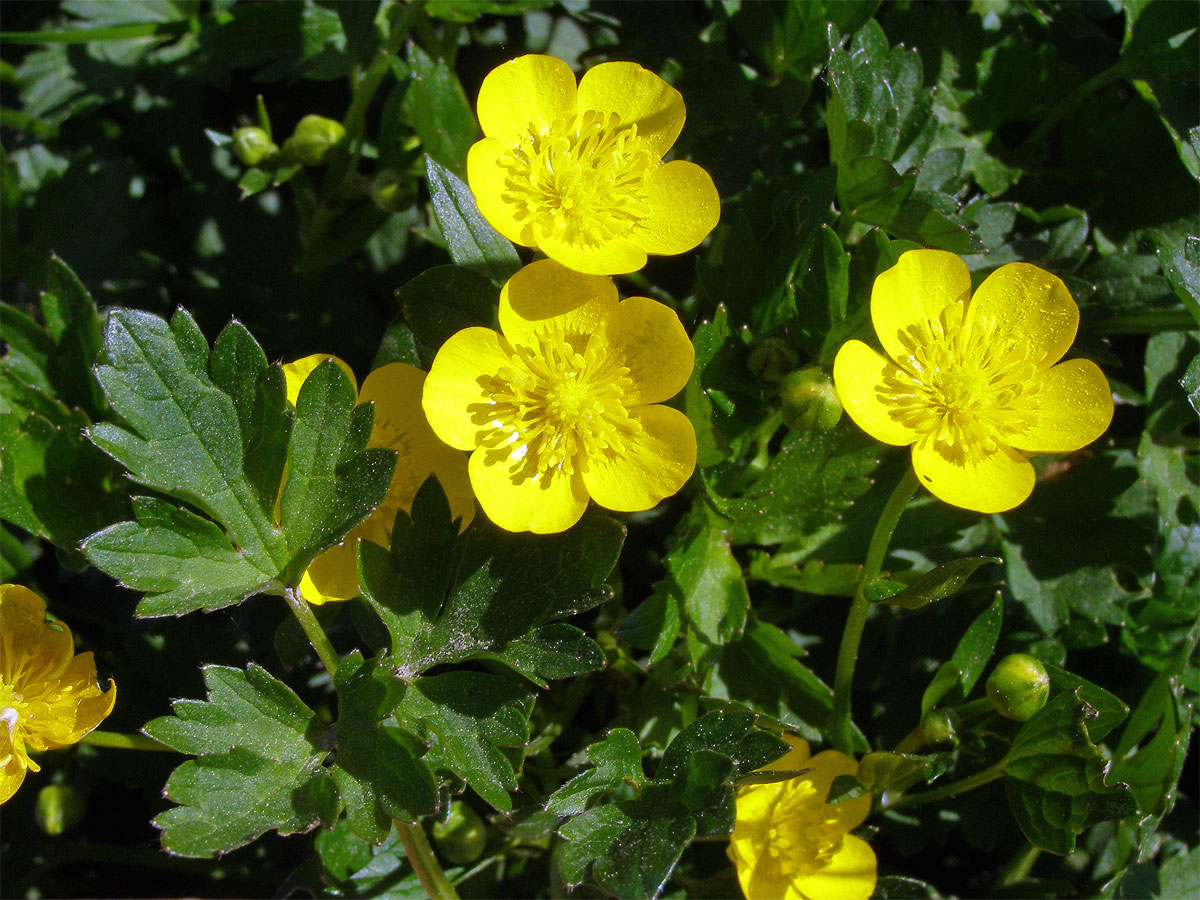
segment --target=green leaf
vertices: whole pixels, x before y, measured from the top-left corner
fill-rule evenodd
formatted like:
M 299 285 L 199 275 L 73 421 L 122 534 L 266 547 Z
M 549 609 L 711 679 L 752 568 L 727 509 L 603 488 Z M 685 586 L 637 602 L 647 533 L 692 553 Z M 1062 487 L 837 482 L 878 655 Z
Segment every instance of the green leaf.
M 1114 728 L 1125 720 L 1129 713 L 1129 708 L 1123 701 L 1108 691 L 1079 676 L 1052 664 L 1044 663 L 1050 679 L 1050 690 L 1056 694 L 1060 692 L 1074 693 L 1095 712 L 1095 716 L 1088 721 L 1087 728 L 1089 737 L 1094 741 L 1103 740 Z
M 470 190 L 457 176 L 429 156 L 426 162 L 426 171 L 431 193 L 435 216 L 454 263 L 474 270 L 487 277 L 496 285 L 501 285 L 521 267 L 521 261 L 511 243 L 491 227 L 480 213 Z
M 503 663 L 543 688 L 547 688 L 549 680 L 573 677 L 602 669 L 606 662 L 604 653 L 595 641 L 578 628 L 564 623 L 552 623 L 538 627 L 524 635 L 506 643 L 501 650 L 483 656 Z
M 655 773 L 655 781 L 672 780 L 678 778 L 691 755 L 703 750 L 712 751 L 730 759 L 733 764 L 732 772 L 735 777 L 744 776 L 776 760 L 787 752 L 789 746 L 777 737 L 763 742 L 761 732 L 752 731 L 756 716 L 749 711 L 715 711 L 703 715 L 677 735 L 667 748 Z
M 453 70 L 443 59 L 434 60 L 414 42 L 409 48 L 408 59 L 411 79 L 402 104 L 406 119 L 412 124 L 423 147 L 432 159 L 461 177 L 465 176 L 467 152 L 476 139 L 478 130 L 471 107 Z
M 955 594 L 978 568 L 988 563 L 1002 564 L 1004 560 L 994 557 L 975 557 L 959 559 L 939 566 L 929 572 L 924 574 L 915 582 L 898 593 L 894 593 L 875 601 L 911 610 L 919 609 L 924 606 Z
M 795 294 L 797 315 L 796 340 L 810 357 L 819 357 L 825 362 L 824 341 L 832 326 L 846 317 L 849 293 L 849 257 L 835 231 L 823 224 L 807 240 L 798 261 Z
M 211 665 L 204 670 L 208 701 L 175 701 L 174 715 L 153 720 L 145 726 L 145 733 L 178 751 L 198 756 L 178 767 L 167 781 L 165 796 L 179 805 L 158 815 L 153 822 L 161 830 L 164 849 L 181 856 L 200 857 L 219 855 L 248 843 L 270 829 L 286 834 L 309 830 L 320 823 L 332 824 L 340 807 L 336 787 L 322 765 L 329 749 L 315 714 L 286 686 L 254 663 L 243 670 Z
M 472 269 L 461 266 L 437 266 L 425 270 L 396 291 L 396 296 L 412 334 L 422 364 L 429 366 L 443 344 L 458 331 L 475 326 L 492 327 L 499 298 L 497 288 L 485 277 Z
M 326 362 L 310 376 L 300 394 L 294 427 L 286 405 L 284 379 L 241 326 L 233 323 L 218 339 L 213 355 L 191 317 L 181 310 L 169 323 L 149 314 L 119 308 L 110 315 L 105 336 L 105 361 L 96 374 L 121 423 L 99 423 L 88 429 L 90 440 L 125 467 L 134 481 L 187 505 L 178 507 L 164 500 L 139 500 L 133 521 L 120 522 L 89 537 L 82 548 L 92 562 L 130 587 L 148 593 L 139 606 L 140 615 L 173 615 L 231 605 L 260 590 L 278 593 L 297 580 L 314 555 L 337 541 L 381 501 L 395 460 L 391 450 L 365 449 L 373 417 L 369 406 L 355 408 L 355 389 L 337 365 Z M 278 490 L 286 453 L 288 477 L 281 496 Z M 279 497 L 280 521 L 275 522 L 275 498 Z
M 1087 723 L 1096 718 L 1096 711 L 1084 701 L 1077 691 L 1057 695 L 1020 729 L 1004 761 L 1006 791 L 1012 811 L 1026 837 L 1037 847 L 1063 856 L 1074 850 L 1076 837 L 1088 826 L 1097 822 L 1125 816 L 1137 810 L 1134 798 L 1127 785 L 1105 783 L 1110 764 L 1089 737 Z
M 528 739 L 532 696 L 504 678 L 471 671 L 452 671 L 439 675 L 423 677 L 413 682 L 396 711 L 398 721 L 414 733 L 426 732 L 436 738 L 441 757 L 448 768 L 463 779 L 487 802 L 497 809 L 508 813 L 512 808 L 510 793 L 518 788 L 513 766 L 501 748 L 521 748 Z
M 392 714 L 404 687 L 380 660 L 365 661 L 356 650 L 342 660 L 335 677 L 338 694 L 337 747 L 332 775 L 346 806 L 347 821 L 356 834 L 375 843 L 381 842 L 390 831 L 392 818 L 414 823 L 421 817 L 432 814 L 438 807 L 438 791 L 431 772 L 421 758 L 425 749 L 416 738 L 396 727 L 383 725 L 382 720 Z
M 654 898 L 659 895 L 682 853 L 696 832 L 696 821 L 690 816 L 670 815 L 670 808 L 663 810 L 662 805 L 648 796 L 624 805 L 626 811 L 634 813 L 618 837 L 593 864 L 593 874 L 600 888 L 622 897 L 635 898 L 639 897 Z
M 920 778 L 928 782 L 945 770 L 945 765 L 930 757 L 916 755 L 887 752 L 873 752 L 865 755 L 859 762 L 855 778 L 865 792 L 880 794 L 892 786 Z
M 648 663 L 654 665 L 666 657 L 678 636 L 682 622 L 678 601 L 671 593 L 655 593 L 640 604 L 622 620 L 617 630 L 618 636 L 636 648 L 649 651 Z
M 993 652 L 1000 634 L 1003 616 L 1003 598 L 998 590 L 993 601 L 971 624 L 963 634 L 949 660 L 941 665 L 923 694 L 921 704 L 922 717 L 937 705 L 956 705 L 966 698 L 982 674 Z
M 559 816 L 577 815 L 583 812 L 592 799 L 626 784 L 639 788 L 645 783 L 641 760 L 641 749 L 636 736 L 629 729 L 618 728 L 610 730 L 604 741 L 589 745 L 585 753 L 593 768 L 572 778 L 556 790 L 545 802 L 546 811 Z

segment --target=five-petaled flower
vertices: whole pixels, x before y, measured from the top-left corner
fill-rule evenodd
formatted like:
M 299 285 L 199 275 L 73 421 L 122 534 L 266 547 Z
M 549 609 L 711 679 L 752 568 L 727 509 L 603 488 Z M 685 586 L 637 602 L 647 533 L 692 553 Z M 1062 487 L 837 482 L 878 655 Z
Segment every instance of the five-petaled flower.
M 508 281 L 501 292 L 499 317 L 502 334 L 477 326 L 456 333 L 438 351 L 425 384 L 423 406 L 434 432 L 451 446 L 470 451 L 469 478 L 482 508 L 491 520 L 506 530 L 551 533 L 567 529 L 581 517 L 590 497 L 602 506 L 619 511 L 644 511 L 679 490 L 693 472 L 696 458 L 696 437 L 687 416 L 661 404 L 684 387 L 694 366 L 693 347 L 674 311 L 649 298 L 632 297 L 620 302 L 609 278 L 573 272 L 553 260 L 541 260 L 523 268 Z
M 889 360 L 858 340 L 849 341 L 839 350 L 834 367 L 835 388 L 849 416 L 866 432 L 881 442 L 900 446 L 912 444 L 912 462 L 919 480 L 936 496 L 950 504 L 985 513 L 1004 512 L 1023 502 L 1031 492 L 1036 476 L 1027 456 L 1039 452 L 1077 451 L 1100 436 L 1113 418 L 1111 389 L 1098 365 L 1080 358 L 1058 363 L 1075 338 L 1080 313 L 1060 278 L 1028 263 L 1008 263 L 987 276 L 972 297 L 969 271 L 958 256 L 939 250 L 912 250 L 876 279 L 870 301 L 872 323 Z
M 21 785 L 28 770 L 39 771 L 40 767 L 28 754 L 77 743 L 112 711 L 116 697 L 116 684 L 110 679 L 107 691 L 100 690 L 92 652 L 75 655 L 72 635 L 64 622 L 46 622 L 46 604 L 36 593 L 16 584 L 4 584 L 0 586 L 0 803 L 6 802 Z
M 360 403 L 374 402 L 374 422 L 368 446 L 389 448 L 397 452 L 396 466 L 385 500 L 362 522 L 353 528 L 340 543 L 315 558 L 304 573 L 299 587 L 303 598 L 314 604 L 353 598 L 359 594 L 357 567 L 357 543 L 360 538 L 388 548 L 397 511 L 410 511 L 416 491 L 430 474 L 436 475 L 455 517 L 460 517 L 462 528 L 473 519 L 475 508 L 466 469 L 466 456 L 448 447 L 432 433 L 421 409 L 421 395 L 426 373 L 403 363 L 389 363 L 369 373 L 357 395 Z M 284 366 L 289 400 L 294 404 L 305 379 L 319 365 L 332 357 L 353 380 L 353 373 L 343 361 L 325 354 L 314 354 Z
M 874 852 L 866 841 L 847 833 L 862 823 L 871 808 L 870 794 L 838 803 L 826 803 L 832 781 L 837 776 L 854 774 L 858 768 L 852 758 L 836 750 L 826 750 L 810 757 L 808 742 L 788 735 L 792 750 L 762 771 L 812 770 L 794 778 L 772 783 L 747 785 L 740 790 L 736 802 L 736 820 L 728 851 L 746 897 L 750 900 L 867 900 L 875 889 L 877 864 Z
M 642 269 L 649 254 L 673 255 L 693 249 L 719 221 L 719 198 L 711 177 L 699 166 L 683 160 L 661 162 L 682 129 L 686 112 L 680 94 L 655 74 L 632 62 L 609 62 L 588 70 L 578 84 L 566 62 L 547 56 L 527 55 L 504 63 L 486 76 L 478 96 L 478 116 L 485 137 L 473 145 L 468 156 L 468 181 L 482 214 L 502 235 L 519 244 L 536 248 L 572 269 L 591 274 L 622 274 Z

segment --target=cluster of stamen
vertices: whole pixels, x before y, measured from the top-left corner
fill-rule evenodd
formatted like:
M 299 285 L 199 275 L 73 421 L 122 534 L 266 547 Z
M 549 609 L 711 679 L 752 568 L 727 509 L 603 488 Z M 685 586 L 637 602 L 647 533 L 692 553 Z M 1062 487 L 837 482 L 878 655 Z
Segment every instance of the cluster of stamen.
M 591 110 L 561 118 L 540 130 L 531 124 L 517 144 L 499 160 L 506 172 L 503 200 L 515 208 L 514 217 L 541 239 L 555 237 L 577 246 L 597 246 L 628 233 L 649 213 L 643 189 L 643 176 L 659 161 L 638 135 L 636 123 L 623 124 L 617 114 Z
M 771 825 L 767 831 L 767 853 L 772 862 L 784 871 L 805 875 L 811 874 L 826 866 L 841 847 L 845 831 L 831 807 L 820 797 L 811 781 L 802 779 L 794 782 L 795 786 L 781 794 L 770 816 Z
M 946 459 L 960 464 L 969 456 L 990 455 L 1037 421 L 1037 396 L 1033 387 L 1037 367 L 1028 348 L 987 318 L 966 321 L 966 303 L 950 304 L 938 317 L 908 327 L 897 335 L 906 353 L 886 369 L 877 396 L 896 420 L 918 432 L 933 435 L 936 448 Z
M 592 335 L 566 335 L 559 330 L 540 335 L 530 345 L 516 346 L 510 363 L 495 374 L 481 377 L 480 382 L 489 399 L 467 407 L 473 421 L 481 430 L 480 445 L 489 452 L 488 462 L 508 461 L 510 478 L 517 484 L 535 478 L 548 484 L 557 474 L 568 476 L 584 468 L 588 459 L 613 459 L 625 455 L 627 446 L 642 430 L 641 424 L 630 416 L 627 404 L 633 388 L 628 369 L 612 356 L 602 340 Z

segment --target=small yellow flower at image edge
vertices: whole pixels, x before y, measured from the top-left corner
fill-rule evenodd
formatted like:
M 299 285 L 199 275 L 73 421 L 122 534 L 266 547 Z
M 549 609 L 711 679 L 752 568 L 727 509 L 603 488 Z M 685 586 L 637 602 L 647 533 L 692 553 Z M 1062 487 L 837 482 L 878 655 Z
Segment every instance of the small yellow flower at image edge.
M 0 585 L 0 805 L 10 799 L 21 785 L 28 771 L 40 772 L 40 766 L 29 754 L 76 744 L 112 712 L 116 697 L 116 685 L 110 678 L 108 690 L 100 690 L 92 652 L 75 655 L 72 634 L 64 622 L 46 622 L 46 604 L 38 595 L 21 585 L 5 584 Z
M 857 766 L 854 759 L 836 750 L 825 750 L 811 757 L 808 742 L 794 736 L 784 736 L 792 748 L 786 755 L 759 771 L 811 770 L 800 776 L 772 783 L 747 785 L 739 790 L 736 802 L 736 822 L 727 851 L 747 900 L 867 900 L 874 891 L 877 874 L 876 855 L 867 842 L 848 833 L 863 822 L 871 809 L 870 794 L 832 804 L 826 801 L 834 777 L 856 774 Z
M 505 530 L 551 533 L 567 530 L 582 516 L 590 498 L 608 509 L 624 512 L 645 511 L 679 490 L 691 475 L 696 461 L 696 437 L 690 421 L 681 412 L 661 404 L 685 387 L 694 366 L 693 346 L 673 309 L 643 296 L 620 301 L 609 278 L 575 272 L 550 259 L 524 266 L 502 288 L 499 309 L 500 333 L 476 326 L 452 335 L 437 353 L 424 386 L 423 405 L 433 431 L 451 446 L 470 451 L 469 474 L 474 492 L 488 518 Z
M 590 274 L 622 274 L 642 269 L 649 254 L 674 255 L 693 249 L 715 227 L 720 215 L 720 198 L 709 174 L 698 165 L 684 160 L 662 161 L 682 130 L 686 113 L 681 95 L 657 75 L 631 62 L 606 62 L 587 71 L 578 84 L 568 64 L 549 56 L 526 55 L 500 65 L 483 80 L 477 102 L 478 118 L 485 137 L 473 145 L 468 154 L 467 179 L 481 213 L 498 232 L 516 243 L 536 248 L 570 268 Z
M 848 341 L 839 351 L 834 364 L 834 386 L 848 416 L 875 440 L 898 446 L 912 445 L 912 463 L 919 480 L 936 497 L 955 506 L 984 513 L 1004 512 L 1022 503 L 1031 494 L 1036 476 L 1028 456 L 1039 452 L 1072 452 L 1099 438 L 1113 418 L 1113 401 L 1108 381 L 1096 363 L 1081 358 L 1059 362 L 1074 341 L 1079 321 L 1079 309 L 1060 278 L 1029 263 L 1006 263 L 987 276 L 972 296 L 970 272 L 959 256 L 940 250 L 911 250 L 875 279 L 870 302 L 871 320 L 886 357 L 859 340 Z
M 385 548 L 390 546 L 392 529 L 398 511 L 410 512 L 415 494 L 430 474 L 436 475 L 450 505 L 452 516 L 461 519 L 460 527 L 465 528 L 474 517 L 475 507 L 467 472 L 467 456 L 441 442 L 430 429 L 421 408 L 421 395 L 426 373 L 405 363 L 390 363 L 370 372 L 358 393 L 358 403 L 374 403 L 374 421 L 368 446 L 389 448 L 397 452 L 396 466 L 385 500 L 340 543 L 316 557 L 303 574 L 299 587 L 302 597 L 315 605 L 358 597 L 357 542 L 362 538 Z M 333 359 L 354 382 L 353 371 L 340 359 L 324 354 L 314 354 L 284 365 L 289 400 L 294 406 L 307 375 L 327 360 Z

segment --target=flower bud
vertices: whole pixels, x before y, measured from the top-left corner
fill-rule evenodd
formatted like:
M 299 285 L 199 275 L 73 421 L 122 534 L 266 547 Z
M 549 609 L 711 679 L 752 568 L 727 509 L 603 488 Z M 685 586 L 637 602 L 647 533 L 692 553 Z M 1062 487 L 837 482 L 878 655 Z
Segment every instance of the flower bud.
M 957 733 L 958 717 L 952 710 L 941 708 L 936 708 L 929 711 L 920 722 L 925 743 L 935 750 L 950 750 L 956 748 L 959 742 Z
M 234 131 L 232 138 L 232 147 L 235 155 L 245 166 L 255 166 L 270 159 L 278 152 L 278 148 L 271 140 L 265 131 L 259 127 L 240 127 Z
M 779 383 L 798 361 L 798 354 L 786 341 L 777 337 L 767 337 L 751 345 L 747 358 L 747 367 L 759 380 L 770 383 Z
M 382 210 L 389 213 L 401 211 L 412 204 L 414 198 L 411 192 L 407 190 L 408 184 L 406 179 L 394 170 L 389 168 L 381 171 L 373 178 L 370 189 L 370 195 L 374 203 Z
M 440 853 L 448 862 L 457 865 L 467 865 L 477 860 L 485 848 L 488 838 L 487 828 L 478 815 L 470 806 L 460 801 L 455 801 L 451 804 L 447 820 L 433 823 L 432 835 Z
M 1027 654 L 1012 654 L 1000 660 L 987 680 L 987 693 L 993 707 L 1001 716 L 1017 721 L 1026 721 L 1042 708 L 1048 699 L 1050 688 L 1049 676 L 1043 664 L 1036 658 Z
M 345 130 L 340 122 L 310 113 L 301 119 L 292 135 L 284 144 L 284 150 L 305 166 L 321 166 L 327 162 L 330 151 L 345 138 Z
M 74 788 L 66 784 L 52 784 L 41 788 L 38 794 L 35 807 L 35 817 L 38 824 L 47 835 L 57 836 L 74 827 L 83 819 L 86 809 L 83 799 Z
M 842 405 L 836 394 L 831 376 L 818 366 L 809 366 L 791 373 L 784 378 L 780 386 L 784 424 L 795 430 L 824 431 L 833 428 L 842 416 Z

